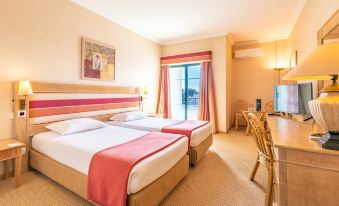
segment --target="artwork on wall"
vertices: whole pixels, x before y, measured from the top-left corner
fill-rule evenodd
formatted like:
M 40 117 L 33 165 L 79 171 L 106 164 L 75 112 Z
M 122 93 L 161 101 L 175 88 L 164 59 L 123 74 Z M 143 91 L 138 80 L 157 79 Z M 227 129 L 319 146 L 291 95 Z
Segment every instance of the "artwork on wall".
M 82 79 L 96 80 L 111 81 L 115 81 L 115 49 L 108 45 L 91 40 L 86 38 L 82 38 L 82 64 L 81 68 L 82 72 Z

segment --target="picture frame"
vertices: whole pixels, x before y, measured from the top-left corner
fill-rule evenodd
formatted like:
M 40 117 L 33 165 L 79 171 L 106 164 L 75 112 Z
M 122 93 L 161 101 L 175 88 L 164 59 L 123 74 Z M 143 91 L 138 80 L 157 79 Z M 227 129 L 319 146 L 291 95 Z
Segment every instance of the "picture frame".
M 116 52 L 115 48 L 107 44 L 86 38 L 81 38 L 81 79 L 87 80 L 108 81 L 115 81 L 115 58 Z

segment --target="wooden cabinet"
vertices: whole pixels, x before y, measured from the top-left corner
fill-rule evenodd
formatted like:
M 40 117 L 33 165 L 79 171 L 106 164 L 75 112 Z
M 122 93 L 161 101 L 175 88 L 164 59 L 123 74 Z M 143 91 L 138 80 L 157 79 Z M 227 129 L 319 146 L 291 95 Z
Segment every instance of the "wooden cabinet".
M 311 122 L 300 122 L 293 120 L 274 117 L 268 117 L 268 124 L 270 129 L 276 157 L 275 170 L 276 178 L 277 182 L 275 194 L 275 199 L 279 206 L 335 206 L 339 204 L 337 194 L 339 194 L 339 151 L 323 149 L 317 142 L 309 139 L 310 134 L 321 131 L 318 126 Z

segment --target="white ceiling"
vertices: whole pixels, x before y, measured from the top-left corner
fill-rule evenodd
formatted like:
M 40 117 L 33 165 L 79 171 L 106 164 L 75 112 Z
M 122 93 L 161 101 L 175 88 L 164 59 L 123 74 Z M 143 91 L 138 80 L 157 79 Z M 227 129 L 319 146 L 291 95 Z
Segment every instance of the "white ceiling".
M 232 34 L 235 42 L 253 40 L 262 41 L 270 41 L 278 39 L 283 39 L 288 37 L 295 23 L 307 0 L 71 0 L 74 2 L 112 21 L 137 33 L 162 44 L 169 44 L 223 35 L 228 34 Z

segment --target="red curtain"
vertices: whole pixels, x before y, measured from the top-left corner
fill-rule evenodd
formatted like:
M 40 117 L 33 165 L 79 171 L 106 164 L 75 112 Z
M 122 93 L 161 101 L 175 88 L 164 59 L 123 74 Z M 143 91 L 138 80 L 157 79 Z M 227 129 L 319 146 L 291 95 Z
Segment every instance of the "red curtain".
M 206 61 L 208 62 L 202 62 L 201 65 L 200 89 L 200 95 L 199 106 L 198 119 L 201 120 L 205 121 L 209 121 L 212 123 L 213 127 L 213 133 L 217 133 L 217 123 L 216 118 L 215 103 L 213 85 L 212 72 L 212 68 L 211 61 Z
M 162 66 L 161 66 L 159 82 L 158 94 L 157 107 L 157 113 L 160 114 L 164 114 L 164 118 L 171 118 L 171 103 L 170 80 L 170 74 L 169 67 L 168 65 L 164 65 Z

